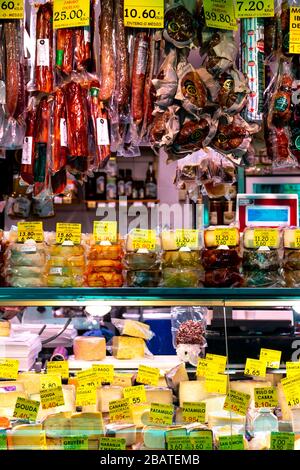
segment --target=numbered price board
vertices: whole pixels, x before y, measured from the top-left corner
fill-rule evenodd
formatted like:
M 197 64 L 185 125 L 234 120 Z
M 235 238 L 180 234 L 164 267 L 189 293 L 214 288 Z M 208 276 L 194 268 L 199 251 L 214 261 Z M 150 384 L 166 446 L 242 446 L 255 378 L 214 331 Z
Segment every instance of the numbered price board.
M 37 242 L 41 242 L 44 240 L 43 227 L 43 223 L 41 222 L 18 222 L 17 226 L 18 230 L 18 237 L 17 241 L 23 243 L 27 240 L 31 239 Z
M 232 436 L 220 436 L 219 441 L 219 450 L 244 450 L 244 442 L 243 435 L 234 435 Z
M 99 449 L 102 450 L 126 450 L 126 439 L 121 438 L 107 437 L 101 437 L 99 440 Z
M 278 406 L 278 400 L 277 389 L 274 387 L 260 387 L 258 388 L 254 388 L 254 393 L 255 407 L 258 408 L 272 408 Z
M 213 450 L 213 441 L 212 432 L 208 430 L 206 431 L 198 431 L 191 433 L 190 438 L 191 443 L 192 447 L 192 450 Z
M 228 411 L 232 411 L 243 416 L 246 416 L 250 401 L 251 397 L 249 394 L 244 393 L 231 390 L 232 391 L 229 391 L 226 397 L 223 409 Z
M 54 29 L 66 28 L 73 27 L 80 27 L 89 26 L 90 20 L 90 2 L 85 0 L 54 0 L 53 21 L 53 25 Z
M 209 368 L 213 368 L 217 370 L 218 373 L 224 373 L 226 367 L 227 361 L 227 356 L 225 356 L 213 354 L 208 353 L 207 355 L 206 353 L 206 358 L 209 362 Z
M 5 1 L 7 0 L 2 1 L 0 0 L 0 19 L 23 19 L 24 17 L 24 1 L 22 0 L 17 0 Z
M 40 377 L 40 384 L 41 390 L 46 390 L 59 387 L 61 386 L 61 376 L 58 374 L 42 374 Z
M 138 372 L 136 380 L 137 382 L 142 384 L 156 386 L 158 385 L 159 377 L 160 372 L 158 368 L 149 367 L 149 366 L 140 365 L 138 369 Z
M 244 375 L 248 375 L 256 377 L 265 377 L 266 375 L 266 362 L 259 360 L 255 359 L 247 358 L 244 373 Z
M 182 408 L 182 418 L 184 423 L 191 423 L 196 422 L 205 423 L 206 406 L 206 402 L 195 403 L 197 402 L 184 402 Z
M 73 436 L 69 437 L 63 438 L 63 449 L 66 450 L 88 450 L 88 437 L 84 436 Z
M 124 0 L 124 25 L 128 27 L 145 28 L 164 28 L 164 0 Z
M 237 28 L 234 5 L 232 0 L 204 0 L 203 5 L 204 5 L 205 19 L 206 25 L 209 27 L 228 30 L 236 30 Z
M 296 375 L 291 377 L 282 379 L 281 381 L 283 388 L 284 394 L 286 398 L 289 407 L 292 407 L 300 404 L 300 375 Z
M 80 244 L 81 242 L 81 224 L 77 223 L 57 223 L 56 226 L 56 242 L 57 244 L 61 244 L 64 242 L 69 241 L 73 243 L 74 244 Z
M 260 352 L 260 360 L 265 361 L 268 368 L 278 369 L 280 366 L 281 355 L 282 353 L 281 351 L 266 349 L 262 348 Z
M 101 365 L 93 364 L 92 366 L 92 370 L 94 370 L 96 374 L 98 380 L 102 383 L 112 383 L 114 380 L 114 366 L 112 365 Z
M 123 398 L 125 399 L 116 400 L 109 402 L 109 416 L 110 422 L 125 423 L 129 424 L 133 422 L 132 411 L 129 399 L 127 398 Z
M 289 52 L 293 54 L 300 54 L 300 7 L 298 6 L 291 6 L 290 9 L 290 18 L 289 39 Z
M 274 17 L 274 0 L 236 0 L 236 18 L 249 18 L 270 17 Z
M 294 433 L 286 432 L 271 432 L 271 450 L 294 450 L 295 435 Z
M 95 241 L 95 242 L 100 243 L 104 241 L 108 241 L 114 244 L 117 240 L 117 222 L 115 221 L 94 221 L 93 226 L 93 233 Z
M 125 387 L 123 390 L 123 394 L 124 398 L 128 398 L 131 404 L 133 405 L 143 403 L 147 402 L 146 401 L 146 395 L 145 386 L 143 385 L 138 385 L 140 386 Z
M 254 229 L 254 238 L 253 247 L 255 248 L 264 247 L 275 248 L 278 246 L 279 242 L 279 233 L 278 229 L 274 228 L 275 229 L 269 228 L 271 229 Z
M 199 245 L 199 232 L 198 230 L 190 229 L 176 229 L 175 234 L 176 240 L 176 244 L 178 248 L 187 247 L 191 249 L 197 249 Z
M 69 377 L 69 368 L 68 361 L 48 361 L 47 364 L 47 373 L 54 374 L 60 374 L 62 378 L 63 379 L 68 379 Z
M 13 415 L 14 418 L 25 419 L 27 419 L 31 421 L 36 421 L 37 416 L 40 404 L 40 402 L 23 398 L 22 397 L 18 397 L 16 403 Z
M 19 360 L 12 359 L 0 358 L 0 379 L 9 379 L 16 380 L 18 375 L 19 364 Z
M 223 374 L 213 373 L 211 373 L 207 372 L 205 378 L 205 388 L 208 393 L 211 393 L 226 394 L 227 390 L 228 376 Z
M 156 245 L 156 235 L 155 230 L 134 229 L 131 233 L 133 244 L 133 248 L 134 250 L 145 249 L 150 250 L 154 250 Z
M 62 386 L 51 389 L 41 390 L 40 393 L 41 402 L 42 406 L 42 409 L 46 409 L 53 408 L 58 406 L 62 406 L 65 404 L 64 399 L 62 387 L 60 387 Z
M 214 244 L 217 246 L 223 245 L 226 246 L 237 246 L 239 242 L 239 234 L 236 228 L 220 228 L 214 230 L 214 238 L 215 236 Z
M 190 438 L 182 436 L 183 437 L 169 437 L 167 440 L 167 449 L 170 450 L 178 450 L 182 451 L 185 450 L 192 450 L 192 446 Z
M 158 403 L 151 403 L 149 418 L 150 423 L 161 425 L 171 425 L 173 421 L 174 407 L 173 405 L 162 404 Z

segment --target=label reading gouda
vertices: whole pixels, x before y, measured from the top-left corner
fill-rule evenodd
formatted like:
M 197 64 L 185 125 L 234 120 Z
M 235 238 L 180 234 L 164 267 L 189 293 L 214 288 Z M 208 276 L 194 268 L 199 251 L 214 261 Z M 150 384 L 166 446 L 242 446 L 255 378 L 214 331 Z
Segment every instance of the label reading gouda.
M 86 436 L 69 436 L 71 437 L 67 437 L 63 438 L 63 446 L 64 450 L 88 450 L 88 437 Z
M 191 249 L 197 249 L 199 245 L 199 231 L 194 229 L 176 229 L 175 233 L 176 237 L 176 244 L 178 248 L 187 247 Z
M 126 439 L 121 438 L 107 437 L 101 437 L 99 440 L 99 449 L 102 450 L 126 450 Z
M 268 368 L 278 369 L 280 366 L 281 354 L 283 353 L 280 351 L 262 348 L 260 351 L 260 360 L 265 361 Z
M 173 405 L 162 404 L 158 403 L 151 403 L 149 418 L 150 423 L 161 425 L 171 425 L 173 421 L 174 408 Z
M 57 223 L 56 226 L 56 242 L 57 244 L 61 244 L 64 242 L 69 241 L 73 243 L 74 245 L 76 244 L 80 244 L 81 242 L 81 224 L 77 223 Z
M 51 389 L 41 390 L 40 393 L 41 402 L 42 406 L 42 409 L 46 409 L 53 408 L 58 406 L 62 406 L 65 404 L 64 399 L 62 387 L 60 387 L 62 386 Z
M 273 408 L 277 406 L 278 406 L 278 402 L 277 389 L 274 387 L 260 387 L 258 388 L 254 388 L 254 393 L 255 407 L 258 408 Z
M 182 418 L 184 423 L 191 423 L 196 422 L 205 423 L 206 404 L 205 402 L 201 403 L 191 402 L 184 402 L 182 408 Z
M 129 399 L 125 397 L 125 399 L 116 400 L 112 401 L 109 402 L 109 418 L 110 422 L 123 423 L 132 423 L 133 421 L 132 411 Z
M 69 368 L 68 361 L 48 361 L 47 364 L 47 373 L 54 374 L 60 374 L 63 380 L 64 379 L 68 379 L 69 377 Z
M 93 233 L 95 241 L 96 242 L 108 241 L 114 244 L 117 240 L 117 222 L 115 221 L 94 221 L 93 226 Z
M 205 377 L 205 388 L 208 393 L 211 393 L 226 394 L 227 390 L 228 376 L 226 375 L 215 373 L 207 373 Z
M 43 227 L 43 223 L 41 222 L 18 222 L 17 226 L 18 228 L 18 242 L 24 243 L 25 241 L 30 239 L 35 241 L 38 242 L 42 242 L 44 239 Z
M 114 366 L 109 364 L 107 365 L 100 365 L 94 364 L 93 363 L 92 368 L 95 372 L 98 380 L 102 383 L 112 383 L 114 379 Z
M 167 449 L 170 450 L 181 450 L 179 451 L 186 450 L 192 450 L 192 446 L 190 438 L 182 436 L 183 437 L 169 437 L 167 440 Z
M 249 375 L 257 377 L 265 377 L 266 375 L 266 362 L 259 360 L 255 359 L 247 358 L 244 373 L 244 375 Z
M 145 386 L 143 385 L 138 386 L 124 387 L 123 392 L 124 398 L 128 398 L 129 399 L 131 404 L 133 405 L 146 402 L 146 395 Z
M 249 394 L 246 394 L 241 392 L 230 390 L 232 391 L 229 391 L 226 397 L 223 409 L 227 411 L 232 411 L 243 416 L 246 416 L 248 409 L 251 397 Z
M 141 28 L 164 28 L 164 0 L 124 0 L 124 25 L 128 27 Z
M 138 369 L 138 372 L 136 380 L 138 383 L 148 385 L 157 386 L 158 384 L 160 372 L 158 368 L 149 367 L 149 366 L 140 365 Z
M 36 421 L 37 416 L 40 404 L 40 402 L 20 397 L 18 397 L 16 403 L 13 415 L 14 418 L 25 419 L 27 419 L 31 421 Z
M 53 25 L 54 29 L 89 26 L 90 18 L 90 2 L 85 0 L 54 0 L 53 17 Z
M 16 380 L 18 375 L 19 364 L 19 360 L 12 359 L 0 358 L 0 379 L 9 379 Z

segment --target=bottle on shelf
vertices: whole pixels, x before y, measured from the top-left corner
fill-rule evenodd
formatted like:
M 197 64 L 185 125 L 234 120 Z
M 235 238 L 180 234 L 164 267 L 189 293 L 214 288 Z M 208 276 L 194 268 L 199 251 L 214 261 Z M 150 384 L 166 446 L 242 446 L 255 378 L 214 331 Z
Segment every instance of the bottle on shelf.
M 137 200 L 139 198 L 138 183 L 139 182 L 135 181 L 133 182 L 132 195 L 132 199 Z
M 257 416 L 254 418 L 253 423 L 253 430 L 254 434 L 258 432 L 277 432 L 278 430 L 278 420 L 277 418 L 272 412 L 269 408 L 260 408 Z
M 153 164 L 151 161 L 148 166 L 147 174 L 146 175 L 145 194 L 145 198 L 148 199 L 157 199 L 157 183 L 154 170 L 153 168 Z
M 141 180 L 139 183 L 138 196 L 138 198 L 141 200 L 145 199 L 145 191 L 144 184 Z
M 104 200 L 106 197 L 106 191 L 107 177 L 106 173 L 102 172 L 101 172 L 97 174 L 96 173 L 95 183 L 96 195 L 96 199 L 99 200 Z
M 132 175 L 132 171 L 129 169 L 127 169 L 125 173 L 125 194 L 128 199 L 132 199 L 133 183 Z
M 126 196 L 125 195 L 125 170 L 121 169 L 120 171 L 119 169 L 119 175 L 117 183 L 117 189 L 118 197 Z

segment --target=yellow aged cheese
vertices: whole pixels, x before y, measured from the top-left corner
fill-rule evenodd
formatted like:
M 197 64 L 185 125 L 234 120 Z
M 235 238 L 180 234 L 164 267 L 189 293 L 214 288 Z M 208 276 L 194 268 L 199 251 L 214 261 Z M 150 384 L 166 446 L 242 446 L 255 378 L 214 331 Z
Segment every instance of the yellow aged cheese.
M 70 422 L 71 422 L 71 435 L 83 435 L 88 436 L 89 440 L 97 439 L 105 434 L 104 430 L 104 426 L 101 412 L 82 412 L 78 413 L 72 414 Z
M 74 340 L 73 345 L 75 360 L 98 361 L 103 360 L 106 356 L 106 343 L 105 338 L 101 337 L 77 336 Z
M 61 438 L 65 436 L 69 436 L 71 432 L 71 418 L 72 412 L 59 412 L 57 413 L 53 413 L 48 415 L 42 422 L 45 433 L 47 438 Z
M 10 322 L 8 321 L 3 320 L 1 321 L 0 322 L 0 337 L 6 337 L 10 336 Z
M 111 385 L 115 386 L 128 387 L 132 386 L 133 382 L 133 374 L 127 373 L 115 373 L 113 381 L 111 384 Z
M 45 434 L 42 428 L 42 424 L 32 424 L 30 425 L 22 425 L 16 426 L 11 430 L 7 432 L 8 450 L 42 450 L 46 448 Z
M 105 413 L 109 412 L 109 402 L 111 401 L 118 400 L 123 398 L 123 388 L 118 386 L 104 386 L 97 389 L 97 401 L 98 411 Z
M 122 336 L 114 336 L 112 346 L 113 356 L 118 359 L 131 359 L 140 358 L 145 356 L 145 343 L 142 338 L 138 338 Z
M 173 251 L 178 249 L 177 243 L 176 240 L 176 232 L 174 231 L 162 231 L 161 236 L 162 249 L 166 251 Z
M 147 403 L 151 404 L 151 403 L 172 404 L 173 402 L 173 396 L 172 392 L 169 388 L 145 386 L 146 394 L 146 399 Z
M 108 424 L 106 427 L 106 435 L 107 437 L 111 437 L 125 439 L 126 441 L 126 446 L 130 446 L 136 443 L 136 426 L 133 424 L 117 424 L 111 423 L 113 424 Z
M 151 331 L 150 330 L 150 326 L 144 323 L 137 321 L 126 319 L 125 318 L 123 328 L 122 335 L 127 335 L 132 337 L 141 338 L 145 340 L 147 340 L 151 339 L 152 335 Z
M 188 381 L 188 375 L 186 370 L 185 363 L 180 363 L 179 365 L 175 367 L 170 370 L 165 374 L 165 378 L 168 386 L 170 388 L 176 392 L 178 391 L 179 385 L 181 382 Z
M 21 381 L 24 385 L 26 393 L 29 395 L 35 394 L 39 393 L 40 389 L 40 374 L 33 372 L 23 372 L 18 374 L 17 382 Z
M 254 390 L 255 388 L 264 387 L 268 387 L 272 385 L 270 381 L 266 380 L 262 381 L 254 380 L 239 380 L 235 381 L 231 381 L 230 384 L 230 389 L 234 391 L 245 393 L 249 394 L 251 396 L 250 407 L 254 408 L 254 403 L 255 399 L 254 394 Z
M 0 416 L 10 418 L 14 417 L 13 416 L 14 411 L 16 403 L 18 397 L 25 398 L 27 398 L 27 394 L 25 392 L 17 391 L 10 391 L 8 392 L 0 393 Z
M 145 424 L 143 420 L 143 416 L 145 416 L 149 414 L 150 410 L 150 404 L 148 403 L 141 403 L 133 406 L 132 409 L 133 423 L 139 428 L 140 428 Z

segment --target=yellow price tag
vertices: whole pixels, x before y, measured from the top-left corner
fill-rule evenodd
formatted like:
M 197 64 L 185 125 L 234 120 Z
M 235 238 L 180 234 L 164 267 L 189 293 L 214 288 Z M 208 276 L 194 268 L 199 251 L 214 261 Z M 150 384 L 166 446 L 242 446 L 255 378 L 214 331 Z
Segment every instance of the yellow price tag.
M 199 232 L 198 230 L 190 229 L 176 229 L 175 233 L 176 239 L 176 244 L 178 248 L 185 247 L 187 247 L 191 249 L 197 249 L 199 245 Z
M 214 245 L 219 246 L 223 245 L 226 246 L 237 246 L 239 243 L 239 235 L 236 228 L 219 228 L 214 230 L 214 236 L 215 238 Z
M 134 250 L 143 249 L 154 250 L 156 245 L 156 235 L 155 230 L 154 230 L 133 229 L 131 233 L 132 237 L 133 244 L 133 248 Z
M 149 419 L 150 423 L 162 425 L 172 425 L 173 419 L 174 409 L 173 405 L 162 404 L 158 403 L 151 403 L 151 406 L 149 415 Z
M 207 360 L 208 359 L 198 359 L 197 367 L 196 371 L 196 375 L 198 376 L 205 377 L 206 373 L 210 370 L 211 372 L 211 369 L 209 369 L 209 365 L 213 363 L 212 362 Z M 217 371 L 216 372 L 217 374 Z
M 16 403 L 13 415 L 14 418 L 25 419 L 27 419 L 31 421 L 36 421 L 39 408 L 40 404 L 40 402 L 23 398 L 22 397 L 18 397 Z
M 208 430 L 205 430 L 201 431 L 197 431 L 190 434 L 190 438 L 192 446 L 192 450 L 213 450 L 213 443 L 212 432 Z
M 128 27 L 143 28 L 164 28 L 164 0 L 124 0 L 124 25 Z
M 228 30 L 237 30 L 237 25 L 233 0 L 205 0 L 203 1 L 205 16 L 205 21 L 207 26 L 209 27 Z
M 281 354 L 283 353 L 280 351 L 262 348 L 260 351 L 260 360 L 265 361 L 268 368 L 278 369 L 280 366 Z
M 43 390 L 40 391 L 40 395 L 42 407 L 42 409 L 46 409 L 53 408 L 58 406 L 62 406 L 65 404 L 64 399 L 62 387 L 61 386 L 55 388 Z
M 243 435 L 231 435 L 229 436 L 220 436 L 219 439 L 219 450 L 244 450 L 244 442 Z
M 96 243 L 97 242 L 108 241 L 114 244 L 117 240 L 117 222 L 115 221 L 94 221 L 93 226 L 93 235 Z
M 205 377 L 205 388 L 208 393 L 211 393 L 226 394 L 227 390 L 227 385 L 228 379 L 227 375 L 210 372 L 208 372 Z
M 205 423 L 206 404 L 205 402 L 201 403 L 191 402 L 184 402 L 182 408 L 182 416 L 184 423 L 191 423 L 196 422 Z
M 18 360 L 12 359 L 0 358 L 0 379 L 11 379 L 16 380 L 18 376 L 19 362 Z
M 300 362 L 286 362 L 286 375 L 288 378 L 296 375 L 300 375 Z
M 209 361 L 208 366 L 209 368 L 213 368 L 217 370 L 218 373 L 224 373 L 225 371 L 226 366 L 227 362 L 227 356 L 225 356 L 213 354 L 208 353 L 207 355 L 206 353 L 206 359 Z
M 126 450 L 126 439 L 121 438 L 107 437 L 101 437 L 99 440 L 99 449 L 102 450 Z
M 123 390 L 123 394 L 124 398 L 128 398 L 131 404 L 133 405 L 146 402 L 146 394 L 145 387 L 144 385 L 141 385 L 137 386 L 125 387 Z
M 0 3 L 0 19 L 23 19 L 24 17 L 24 4 L 23 0 L 1 0 Z
M 254 229 L 254 239 L 253 246 L 254 248 L 263 247 L 275 248 L 278 246 L 279 242 L 279 233 L 278 229 L 274 228 L 271 228 L 267 229 Z
M 89 26 L 90 18 L 90 2 L 85 0 L 54 0 L 53 23 L 54 30 L 55 29 L 74 27 L 80 27 Z
M 18 222 L 17 226 L 18 228 L 18 242 L 24 243 L 26 240 L 31 239 L 36 241 L 37 242 L 42 242 L 44 239 L 43 227 L 43 223 L 41 222 Z
M 93 367 L 91 368 L 83 371 L 79 371 L 76 376 L 77 380 L 77 385 L 79 386 L 96 389 L 97 388 L 101 385 L 101 379 L 98 375 L 94 368 Z
M 264 361 L 255 359 L 247 358 L 244 373 L 244 375 L 249 375 L 257 377 L 265 377 L 266 375 L 266 362 Z
M 88 437 L 86 436 L 71 436 L 69 437 L 65 437 L 62 439 L 63 445 L 63 449 L 66 450 L 88 450 Z
M 47 373 L 54 374 L 59 374 L 61 375 L 62 379 L 68 379 L 69 377 L 69 368 L 68 361 L 50 361 L 48 362 L 47 363 Z
M 97 378 L 101 383 L 112 383 L 114 380 L 114 366 L 109 364 L 107 365 L 101 365 L 93 364 L 92 367 L 92 371 L 93 369 L 96 374 Z
M 253 18 L 274 17 L 274 0 L 236 0 L 236 18 Z
M 272 408 L 277 406 L 278 405 L 278 401 L 277 390 L 275 387 L 260 387 L 254 389 L 254 393 L 255 407 L 258 408 Z
M 290 14 L 289 35 L 289 52 L 293 54 L 300 54 L 300 7 L 298 6 L 291 6 L 290 9 Z
M 72 244 L 80 244 L 81 242 L 81 224 L 77 223 L 57 223 L 56 226 L 56 242 L 57 244 L 61 244 L 64 242 L 69 241 L 74 243 Z
M 96 388 L 92 386 L 84 385 L 79 385 L 76 390 L 76 406 L 80 406 L 79 407 L 83 406 L 96 405 L 97 398 L 96 393 Z
M 192 450 L 192 446 L 191 441 L 189 437 L 179 436 L 177 437 L 169 437 L 167 440 L 167 450 L 181 450 L 179 451 L 188 450 Z
M 133 421 L 132 411 L 130 403 L 130 401 L 127 397 L 123 399 L 111 401 L 109 403 L 109 418 L 110 422 L 125 423 L 132 423 Z
M 230 390 L 232 391 L 229 391 L 226 397 L 223 409 L 227 411 L 232 411 L 243 416 L 246 416 L 248 409 L 251 397 L 249 394 L 246 394 L 241 392 Z
M 57 374 L 41 374 L 40 377 L 40 384 L 41 390 L 46 390 L 56 388 L 61 386 L 61 376 Z
M 296 375 L 289 378 L 285 378 L 281 380 L 281 381 L 283 388 L 284 394 L 288 403 L 288 406 L 292 407 L 300 404 L 300 375 Z
M 138 369 L 137 378 L 136 376 L 136 381 L 141 384 L 156 386 L 158 385 L 159 377 L 160 373 L 158 368 L 149 367 L 149 366 L 140 365 Z

